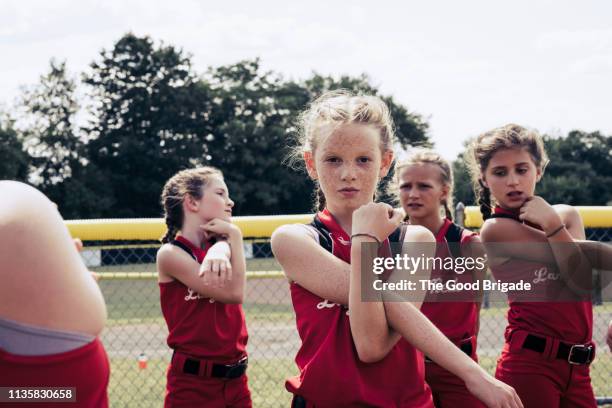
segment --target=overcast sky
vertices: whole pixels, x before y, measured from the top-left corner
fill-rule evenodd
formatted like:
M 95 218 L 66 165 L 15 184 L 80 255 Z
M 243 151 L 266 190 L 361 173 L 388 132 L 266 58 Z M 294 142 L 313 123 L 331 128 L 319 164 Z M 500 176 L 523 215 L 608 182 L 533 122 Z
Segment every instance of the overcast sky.
M 526 125 L 547 133 L 564 134 L 573 129 L 612 133 L 612 1 L 606 1 L 463 1 L 420 1 L 406 2 L 369 1 L 333 2 L 242 1 L 148 0 L 136 1 L 52 0 L 2 0 L 0 18 L 0 100 L 6 110 L 18 93 L 20 85 L 33 84 L 47 70 L 50 58 L 66 59 L 71 73 L 83 71 L 103 48 L 109 48 L 128 30 L 180 47 L 192 54 L 196 70 L 203 72 L 207 67 L 233 63 L 242 59 L 260 57 L 263 67 L 295 79 L 306 78 L 312 71 L 333 75 L 366 73 L 381 90 L 428 119 L 431 137 L 439 151 L 447 158 L 454 159 L 464 140 L 485 130 L 510 122 Z

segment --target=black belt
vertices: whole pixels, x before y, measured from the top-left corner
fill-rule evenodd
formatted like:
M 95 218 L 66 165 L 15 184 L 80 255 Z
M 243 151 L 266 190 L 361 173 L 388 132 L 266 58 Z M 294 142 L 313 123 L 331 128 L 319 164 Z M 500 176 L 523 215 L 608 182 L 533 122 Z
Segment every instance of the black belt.
M 466 342 L 459 345 L 458 346 L 460 350 L 461 350 L 467 355 L 471 357 L 473 350 L 472 341 L 470 340 L 471 341 L 466 341 Z M 434 361 L 427 356 L 425 356 L 425 362 L 430 363 Z
M 248 358 L 244 357 L 243 359 L 234 364 L 228 365 L 217 364 L 213 364 L 211 377 L 219 378 L 226 378 L 230 379 L 237 378 L 243 375 L 246 371 L 248 364 Z
M 182 358 L 178 361 L 175 360 L 176 363 L 183 363 L 179 367 L 183 373 L 194 375 L 201 375 L 206 376 L 203 369 L 207 363 L 210 370 L 210 377 L 218 378 L 233 379 L 240 377 L 245 373 L 248 365 L 248 359 L 246 356 L 234 364 L 221 364 L 215 363 L 205 360 L 201 360 L 181 355 Z M 174 354 L 177 355 L 176 351 Z
M 591 344 L 568 344 L 563 342 L 559 342 L 556 358 L 566 360 L 568 363 L 576 365 L 587 365 L 592 362 L 594 355 L 594 346 Z M 536 335 L 528 334 L 525 339 L 522 346 L 523 348 L 542 353 L 545 351 L 547 339 Z
M 303 397 L 299 395 L 294 395 L 293 400 L 292 398 L 291 408 L 307 408 L 307 402 L 304 397 Z

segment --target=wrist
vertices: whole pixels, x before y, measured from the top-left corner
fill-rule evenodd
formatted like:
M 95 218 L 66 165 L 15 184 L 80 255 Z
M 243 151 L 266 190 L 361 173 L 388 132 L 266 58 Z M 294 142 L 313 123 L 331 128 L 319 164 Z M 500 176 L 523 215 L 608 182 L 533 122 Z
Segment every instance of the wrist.
M 362 233 L 358 232 L 351 235 L 350 239 L 352 244 L 356 243 L 359 244 L 363 242 L 366 243 L 376 243 L 379 249 L 382 245 L 382 240 L 378 239 L 374 234 L 366 233 Z M 361 245 L 356 245 L 360 248 L 361 248 Z
M 239 227 L 234 224 L 230 224 L 230 228 L 229 230 L 228 237 L 231 239 L 242 238 L 242 233 Z
M 561 223 L 556 226 L 554 226 L 551 228 L 544 229 L 544 232 L 546 236 L 546 238 L 550 238 L 556 235 L 560 232 L 565 228 L 566 228 L 566 225 L 562 223 Z
M 541 226 L 544 232 L 547 234 L 553 231 L 561 225 L 563 224 L 563 222 L 560 216 L 555 212 L 553 217 L 552 215 L 546 222 L 543 222 Z
M 466 384 L 479 384 L 483 382 L 483 377 L 486 377 L 486 372 L 477 364 L 469 364 L 471 365 L 464 370 L 461 371 L 464 373 L 463 379 Z

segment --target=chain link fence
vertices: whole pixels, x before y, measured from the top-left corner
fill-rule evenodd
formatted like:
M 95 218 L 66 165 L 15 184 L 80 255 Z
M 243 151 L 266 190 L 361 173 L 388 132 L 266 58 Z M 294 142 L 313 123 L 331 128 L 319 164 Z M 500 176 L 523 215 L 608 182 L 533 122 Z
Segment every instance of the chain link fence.
M 111 362 L 111 377 L 109 391 L 111 407 L 162 407 L 165 390 L 165 376 L 172 352 L 166 345 L 167 329 L 161 313 L 155 267 L 155 254 L 160 244 L 152 241 L 125 242 L 89 241 L 81 255 L 91 270 L 98 272 L 102 277 L 99 283 L 108 307 L 108 321 L 102 337 Z M 291 395 L 284 389 L 284 381 L 289 376 L 297 374 L 297 369 L 293 360 L 300 344 L 289 293 L 289 286 L 271 252 L 269 242 L 258 240 L 245 240 L 248 274 L 247 291 L 244 306 L 249 334 L 249 367 L 247 371 L 254 407 L 289 407 Z M 612 369 L 612 357 L 604 343 L 608 323 L 612 318 L 612 304 L 598 304 L 596 295 L 594 310 L 594 327 L 593 338 L 599 345 L 598 356 L 590 368 L 596 396 L 612 396 L 612 385 L 609 380 Z M 506 306 L 496 303 L 482 309 L 478 349 L 480 364 L 492 374 L 503 343 L 503 332 L 506 325 Z M 612 229 L 587 229 L 588 239 L 610 241 Z

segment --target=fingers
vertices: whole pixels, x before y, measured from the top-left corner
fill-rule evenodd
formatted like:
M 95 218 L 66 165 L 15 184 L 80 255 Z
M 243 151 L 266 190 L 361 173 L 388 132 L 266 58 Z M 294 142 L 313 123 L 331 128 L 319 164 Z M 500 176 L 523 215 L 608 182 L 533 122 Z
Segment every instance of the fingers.
M 229 261 L 226 261 L 226 277 L 227 281 L 231 281 L 232 279 L 233 272 L 231 264 Z
M 74 244 L 78 252 L 81 252 L 83 248 L 83 244 L 82 240 L 78 238 L 74 238 L 73 241 Z
M 219 285 L 219 266 L 215 259 L 211 261 L 210 281 L 211 286 L 216 287 L 220 286 Z
M 404 214 L 402 210 L 394 209 L 392 211 L 390 220 L 394 225 L 399 226 L 403 220 L 404 218 Z
M 199 276 L 203 278 L 203 282 L 205 285 L 209 285 L 213 287 L 224 287 L 226 281 L 230 281 L 232 278 L 232 270 L 231 263 L 226 259 L 205 259 L 200 268 Z

